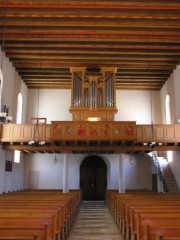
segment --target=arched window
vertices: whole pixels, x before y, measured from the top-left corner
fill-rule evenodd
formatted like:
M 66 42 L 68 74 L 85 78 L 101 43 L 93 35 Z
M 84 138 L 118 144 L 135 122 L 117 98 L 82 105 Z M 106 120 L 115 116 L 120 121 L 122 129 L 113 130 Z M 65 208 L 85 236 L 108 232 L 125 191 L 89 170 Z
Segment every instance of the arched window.
M 2 111 L 2 107 L 3 103 L 2 102 L 2 96 L 3 82 L 3 76 L 1 68 L 0 70 L 0 113 Z
M 170 97 L 171 96 L 167 95 L 165 101 L 166 118 L 166 124 L 171 124 L 172 120 L 171 119 L 171 110 Z M 167 151 L 167 158 L 168 162 L 171 162 L 173 157 L 172 151 Z
M 165 104 L 166 118 L 166 124 L 171 124 L 171 110 L 170 101 L 170 97 L 168 94 L 166 97 Z
M 20 92 L 18 95 L 17 107 L 16 122 L 17 124 L 21 124 L 22 122 L 22 103 L 23 105 L 22 100 L 22 95 Z
M 21 124 L 22 122 L 22 106 L 23 104 L 22 99 L 22 95 L 20 92 L 18 95 L 17 107 L 16 122 L 17 124 Z M 20 163 L 21 152 L 17 150 L 15 150 L 14 153 L 14 162 L 19 163 Z

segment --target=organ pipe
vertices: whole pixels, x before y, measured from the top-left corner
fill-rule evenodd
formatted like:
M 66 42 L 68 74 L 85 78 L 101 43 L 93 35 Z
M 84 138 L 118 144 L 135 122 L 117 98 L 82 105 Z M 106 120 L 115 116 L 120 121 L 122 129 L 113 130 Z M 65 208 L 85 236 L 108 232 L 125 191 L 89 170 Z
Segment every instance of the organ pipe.
M 116 68 L 101 68 L 102 76 L 96 75 L 86 75 L 86 69 L 84 68 L 72 68 L 71 70 L 73 74 L 72 85 L 72 106 L 77 107 L 90 107 L 94 108 L 99 107 L 114 107 L 115 105 L 115 93 L 114 89 L 115 85 L 114 85 Z

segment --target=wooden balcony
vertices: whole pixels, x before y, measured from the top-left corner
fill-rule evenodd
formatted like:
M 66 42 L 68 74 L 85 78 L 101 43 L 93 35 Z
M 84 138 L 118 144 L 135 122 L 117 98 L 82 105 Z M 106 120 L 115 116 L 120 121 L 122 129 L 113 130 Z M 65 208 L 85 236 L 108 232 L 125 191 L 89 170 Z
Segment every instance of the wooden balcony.
M 3 149 L 10 150 L 17 150 L 34 153 L 34 152 L 47 153 L 51 153 L 55 152 L 60 153 L 86 153 L 90 152 L 103 153 L 128 153 L 149 152 L 153 150 L 160 151 L 165 151 L 169 150 L 180 151 L 180 125 L 165 125 L 161 124 L 149 125 L 136 125 L 136 122 L 130 121 L 125 122 L 109 121 L 90 122 L 86 121 L 52 121 L 52 124 L 13 124 L 1 125 L 1 142 Z

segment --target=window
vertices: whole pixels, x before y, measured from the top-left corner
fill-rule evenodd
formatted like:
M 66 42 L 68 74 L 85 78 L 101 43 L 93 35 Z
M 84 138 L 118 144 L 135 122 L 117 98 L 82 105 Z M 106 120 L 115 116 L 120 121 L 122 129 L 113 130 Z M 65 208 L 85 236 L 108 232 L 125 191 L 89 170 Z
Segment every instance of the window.
M 171 110 L 170 101 L 170 97 L 168 94 L 166 97 L 165 103 L 166 117 L 166 124 L 171 124 L 171 120 L 172 122 L 171 117 Z M 172 151 L 167 151 L 167 158 L 168 162 L 171 162 L 173 157 Z
M 17 109 L 16 122 L 17 124 L 21 124 L 22 122 L 22 94 L 20 93 L 18 94 Z M 17 150 L 15 150 L 14 153 L 14 162 L 19 163 L 20 163 L 21 152 Z
M 3 76 L 1 68 L 0 70 L 0 113 L 2 110 L 2 104 L 3 106 L 2 101 L 2 96 L 3 82 Z
M 22 95 L 20 92 L 18 95 L 17 109 L 16 120 L 17 125 L 18 123 L 21 124 L 22 122 Z
M 170 101 L 170 97 L 168 94 L 166 97 L 165 104 L 166 118 L 166 124 L 171 124 L 171 110 Z

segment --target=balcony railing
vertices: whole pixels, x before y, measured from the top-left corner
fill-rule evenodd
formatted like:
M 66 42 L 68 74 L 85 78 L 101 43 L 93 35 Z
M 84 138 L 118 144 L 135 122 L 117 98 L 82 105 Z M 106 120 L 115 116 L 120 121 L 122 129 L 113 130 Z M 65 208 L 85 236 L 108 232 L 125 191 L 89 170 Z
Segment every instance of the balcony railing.
M 52 124 L 14 124 L 0 125 L 1 129 L 1 143 L 6 146 L 14 145 L 14 147 L 8 149 L 22 149 L 16 146 L 21 145 L 27 146 L 30 141 L 37 142 L 43 141 L 47 146 L 82 146 L 90 146 L 92 151 L 95 143 L 95 149 L 99 148 L 100 149 L 106 146 L 110 147 L 108 151 L 121 152 L 150 151 L 152 147 L 156 147 L 156 150 L 161 150 L 161 146 L 163 146 L 165 150 L 180 150 L 180 124 L 170 125 L 161 124 L 147 125 L 136 125 L 136 122 L 130 121 L 99 121 L 95 122 L 81 121 L 52 121 Z

